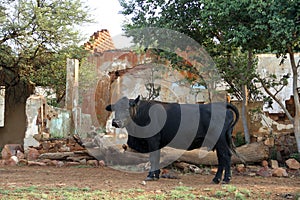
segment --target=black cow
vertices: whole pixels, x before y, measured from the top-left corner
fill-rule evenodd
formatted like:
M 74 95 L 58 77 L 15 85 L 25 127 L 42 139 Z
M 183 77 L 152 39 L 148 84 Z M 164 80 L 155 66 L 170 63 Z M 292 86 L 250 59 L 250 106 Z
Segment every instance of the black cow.
M 218 170 L 213 180 L 214 183 L 220 183 L 224 168 L 225 172 L 223 183 L 229 183 L 231 176 L 231 169 L 230 171 L 232 151 L 235 153 L 232 143 L 231 135 L 233 128 L 238 121 L 239 115 L 237 108 L 231 104 L 223 103 L 201 104 L 188 104 L 166 103 L 155 101 L 146 101 L 142 100 L 138 97 L 135 99 L 130 99 L 123 97 L 115 103 L 106 107 L 106 111 L 115 111 L 115 117 L 112 122 L 112 125 L 117 128 L 126 128 L 128 133 L 128 139 L 127 143 L 130 148 L 142 153 L 150 153 L 150 158 L 151 168 L 146 180 L 155 180 L 159 179 L 160 169 L 159 165 L 160 155 L 160 149 L 166 146 L 169 146 L 180 149 L 190 150 L 202 147 L 206 147 L 210 150 L 216 150 L 218 159 Z

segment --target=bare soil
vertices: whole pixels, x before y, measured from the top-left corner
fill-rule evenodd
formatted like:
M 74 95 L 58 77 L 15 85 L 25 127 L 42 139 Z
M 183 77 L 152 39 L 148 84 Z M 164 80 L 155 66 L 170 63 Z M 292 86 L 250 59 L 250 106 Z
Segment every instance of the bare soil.
M 12 167 L 6 166 L 0 168 L 0 189 L 6 189 L 19 187 L 38 186 L 50 188 L 58 188 L 71 187 L 84 188 L 88 187 L 94 190 L 102 190 L 116 192 L 123 190 L 127 190 L 133 189 L 132 197 L 134 197 L 134 189 L 142 189 L 146 193 L 163 193 L 180 186 L 193 187 L 192 192 L 197 195 L 214 196 L 216 192 L 224 186 L 220 185 L 211 184 L 213 174 L 187 174 L 177 173 L 178 179 L 166 179 L 162 178 L 157 181 L 148 182 L 143 185 L 143 180 L 147 174 L 146 172 L 140 173 L 127 172 L 113 169 L 108 167 L 102 167 L 96 168 L 90 167 L 86 168 L 78 167 L 63 167 L 59 168 L 55 167 L 20 166 Z M 234 174 L 230 185 L 243 189 L 248 189 L 251 193 L 247 199 L 295 199 L 299 198 L 300 192 L 300 179 L 299 175 L 293 175 L 288 178 L 269 177 L 249 176 Z

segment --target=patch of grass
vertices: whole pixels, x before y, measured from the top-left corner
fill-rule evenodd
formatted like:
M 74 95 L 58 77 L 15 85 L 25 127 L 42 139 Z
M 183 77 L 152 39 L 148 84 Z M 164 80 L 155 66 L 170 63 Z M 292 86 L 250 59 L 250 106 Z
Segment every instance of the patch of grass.
M 176 189 L 174 190 L 186 192 L 192 190 L 192 188 L 190 187 L 182 186 L 178 186 L 174 188 Z
M 300 192 L 295 194 L 295 199 L 299 200 L 300 198 Z
M 294 153 L 290 155 L 290 158 L 294 158 L 295 159 L 299 162 L 300 162 L 300 153 Z
M 143 193 L 144 191 L 144 189 L 138 188 L 136 189 L 125 189 L 119 190 L 119 193 L 127 194 L 136 193 Z
M 11 192 L 9 190 L 1 189 L 0 187 L 0 194 L 5 195 L 7 195 Z
M 246 199 L 245 195 L 240 192 L 236 192 L 235 195 L 235 199 L 238 200 L 246 200 Z
M 223 198 L 227 196 L 227 193 L 224 191 L 219 190 L 215 192 L 215 196 L 218 198 Z
M 232 193 L 236 191 L 237 190 L 236 186 L 232 185 L 224 185 L 222 188 L 226 190 L 230 193 Z
M 31 193 L 36 192 L 36 191 L 38 187 L 36 186 L 31 186 L 27 187 L 23 187 L 17 188 L 13 191 L 16 193 L 28 193 L 26 192 Z
M 163 200 L 167 199 L 166 195 L 164 194 L 157 194 L 153 196 L 153 199 L 158 200 Z M 151 199 L 152 199 L 152 198 L 151 197 Z
M 241 190 L 240 188 L 240 192 L 243 193 L 246 197 L 250 197 L 251 195 L 251 191 L 247 189 L 242 188 Z

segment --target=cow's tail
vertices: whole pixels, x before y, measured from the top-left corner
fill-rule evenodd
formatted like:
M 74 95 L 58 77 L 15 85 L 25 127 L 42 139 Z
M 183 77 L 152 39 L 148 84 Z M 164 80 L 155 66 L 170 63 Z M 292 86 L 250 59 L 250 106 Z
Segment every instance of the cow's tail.
M 232 104 L 228 103 L 226 107 L 228 108 L 226 109 L 229 109 L 233 111 L 235 115 L 235 119 L 232 123 L 231 126 L 232 130 L 234 126 L 235 126 L 239 119 L 239 112 L 237 108 Z
M 245 159 L 245 158 L 236 151 L 236 146 L 234 144 L 232 137 L 232 132 L 234 127 L 237 123 L 239 119 L 239 112 L 237 108 L 232 104 L 228 103 L 226 107 L 231 110 L 232 110 L 235 116 L 235 118 L 231 124 L 228 130 L 226 136 L 227 134 L 227 141 L 229 145 L 231 152 L 238 158 L 242 161 L 242 163 L 246 164 Z

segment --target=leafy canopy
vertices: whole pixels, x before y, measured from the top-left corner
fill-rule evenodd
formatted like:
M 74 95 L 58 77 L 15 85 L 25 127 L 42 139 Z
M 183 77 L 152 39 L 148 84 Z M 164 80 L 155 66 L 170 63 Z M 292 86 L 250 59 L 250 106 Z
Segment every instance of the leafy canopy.
M 37 86 L 49 86 L 53 88 L 59 96 L 63 95 L 65 82 L 65 73 L 66 58 L 83 58 L 85 51 L 77 44 L 83 39 L 77 27 L 86 23 L 92 22 L 89 12 L 89 8 L 80 0 L 68 0 L 64 1 L 56 0 L 1 0 L 0 13 L 0 58 L 0 67 L 1 85 L 5 85 L 9 90 L 21 81 L 33 84 Z
M 299 50 L 300 16 L 300 5 L 298 1 L 292 0 L 260 0 L 256 1 L 248 0 L 227 0 L 223 1 L 209 0 L 180 0 L 176 1 L 172 0 L 121 0 L 121 4 L 123 8 L 123 13 L 129 17 L 128 23 L 124 25 L 126 31 L 138 28 L 149 27 L 162 27 L 178 31 L 189 36 L 201 44 L 210 54 L 215 60 L 225 81 L 232 87 L 230 91 L 238 91 L 241 85 L 247 85 L 251 92 L 249 96 L 255 99 L 258 93 L 251 80 L 256 76 L 255 71 L 256 60 L 250 55 L 261 52 L 271 52 L 282 55 L 288 52 L 286 47 L 290 46 L 294 52 Z

